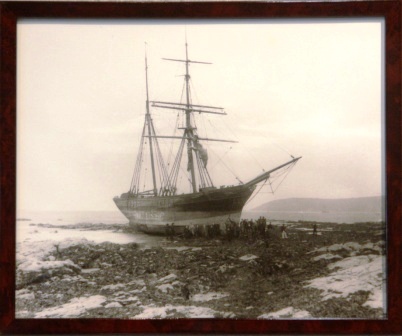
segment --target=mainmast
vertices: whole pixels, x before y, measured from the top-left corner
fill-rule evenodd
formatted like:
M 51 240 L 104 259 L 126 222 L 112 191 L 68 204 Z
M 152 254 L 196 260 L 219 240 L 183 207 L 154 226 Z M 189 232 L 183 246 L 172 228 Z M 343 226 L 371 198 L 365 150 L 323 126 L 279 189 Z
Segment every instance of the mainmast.
M 226 114 L 221 107 L 208 106 L 204 105 L 193 105 L 191 101 L 190 80 L 189 67 L 190 63 L 205 64 L 213 64 L 208 62 L 203 62 L 190 60 L 188 56 L 188 45 L 186 39 L 185 46 L 186 55 L 185 59 L 162 58 L 165 60 L 185 63 L 186 66 L 185 79 L 186 99 L 184 103 L 178 103 L 158 101 L 151 101 L 153 107 L 174 110 L 180 110 L 184 112 L 186 118 L 183 136 L 152 135 L 151 137 L 158 138 L 164 138 L 181 139 L 184 145 L 185 140 L 187 144 L 187 152 L 188 162 L 187 169 L 189 172 L 189 180 L 191 184 L 191 189 L 192 193 L 197 193 L 196 165 L 198 165 L 200 187 L 213 186 L 212 181 L 206 168 L 207 156 L 206 152 L 202 147 L 199 141 L 238 142 L 234 141 L 221 139 L 213 139 L 198 136 L 195 125 L 192 124 L 191 116 L 193 112 L 202 113 L 209 113 L 213 114 L 226 115 Z M 177 176 L 178 170 L 178 166 L 174 169 L 172 168 L 172 175 Z M 180 157 L 177 161 L 179 164 L 181 156 L 181 148 L 178 153 Z M 203 151 L 203 156 L 201 157 L 200 151 Z M 177 179 L 175 178 L 171 178 L 171 182 Z
M 155 167 L 153 151 L 153 147 L 151 135 L 151 118 L 149 104 L 149 99 L 148 78 L 148 70 L 147 59 L 147 55 L 145 52 L 145 63 L 146 85 L 146 117 L 148 133 L 149 139 L 148 137 L 150 151 L 151 165 L 152 172 L 153 186 L 153 190 L 154 196 L 157 196 L 156 175 L 155 172 Z
M 186 52 L 186 72 L 185 76 L 186 88 L 186 128 L 185 133 L 187 136 L 187 142 L 188 164 L 188 170 L 190 170 L 191 174 L 192 192 L 194 193 L 197 191 L 196 186 L 196 182 L 194 165 L 193 156 L 193 149 L 192 151 L 193 145 L 192 141 L 193 135 L 193 129 L 191 123 L 191 117 L 190 94 L 190 90 L 189 85 L 190 79 L 189 70 L 188 47 L 187 40 L 185 44 Z

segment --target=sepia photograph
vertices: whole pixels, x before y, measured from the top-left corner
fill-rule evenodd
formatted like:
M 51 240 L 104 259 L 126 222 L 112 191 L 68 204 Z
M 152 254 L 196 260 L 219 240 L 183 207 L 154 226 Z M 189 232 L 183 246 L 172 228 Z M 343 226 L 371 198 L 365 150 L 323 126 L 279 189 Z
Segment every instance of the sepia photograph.
M 312 19 L 84 20 L 20 19 L 17 26 L 16 274 L 15 311 L 16 319 L 87 319 L 108 318 L 134 320 L 149 319 L 309 319 L 387 319 L 387 315 L 385 125 L 385 20 L 381 18 L 359 19 Z

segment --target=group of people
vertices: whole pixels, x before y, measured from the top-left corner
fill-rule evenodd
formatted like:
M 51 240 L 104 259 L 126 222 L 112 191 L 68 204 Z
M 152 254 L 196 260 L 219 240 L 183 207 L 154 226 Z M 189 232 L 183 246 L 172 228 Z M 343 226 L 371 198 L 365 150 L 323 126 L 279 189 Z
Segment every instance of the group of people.
M 261 216 L 256 220 L 250 219 L 243 219 L 238 223 L 228 217 L 224 225 L 216 224 L 207 224 L 203 225 L 199 224 L 195 225 L 189 225 L 180 230 L 175 231 L 174 223 L 170 224 L 166 224 L 166 235 L 172 239 L 174 235 L 180 235 L 187 239 L 194 238 L 216 238 L 224 236 L 229 240 L 236 238 L 242 238 L 250 240 L 254 240 L 258 238 L 262 239 L 266 238 L 270 235 L 270 231 L 274 230 L 274 227 L 271 222 L 268 223 L 266 217 Z M 281 230 L 282 234 L 282 238 L 287 238 L 286 229 L 285 225 L 282 225 Z

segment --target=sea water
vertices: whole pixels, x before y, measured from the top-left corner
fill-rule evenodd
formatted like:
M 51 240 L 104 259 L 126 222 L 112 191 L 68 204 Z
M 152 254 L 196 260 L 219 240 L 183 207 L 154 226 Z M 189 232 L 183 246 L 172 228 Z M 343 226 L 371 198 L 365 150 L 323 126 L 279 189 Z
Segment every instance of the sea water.
M 30 241 L 52 240 L 59 241 L 68 238 L 85 238 L 96 243 L 107 242 L 124 244 L 133 242 L 142 244 L 157 245 L 162 237 L 151 236 L 141 233 L 126 233 L 119 230 L 94 230 L 72 229 L 69 226 L 82 223 L 91 224 L 108 224 L 121 225 L 122 229 L 128 225 L 128 221 L 119 211 L 81 211 L 59 212 L 31 211 L 19 211 L 17 214 L 17 242 Z M 241 218 L 250 219 L 256 219 L 264 215 L 268 220 L 277 221 L 308 221 L 342 223 L 369 222 L 376 222 L 385 221 L 384 217 L 381 213 L 341 212 L 334 213 L 316 212 L 258 212 L 244 211 Z M 47 224 L 56 225 L 58 228 L 46 227 L 37 224 Z
M 113 224 L 121 227 L 122 229 L 128 225 L 128 221 L 119 211 L 88 211 L 84 212 L 80 211 L 62 212 L 30 211 L 21 211 L 17 212 L 16 233 L 17 243 L 36 241 L 61 241 L 67 239 L 80 239 L 84 238 L 95 243 L 109 242 L 121 244 L 134 243 L 144 244 L 152 246 L 157 244 L 161 237 L 150 236 L 142 233 L 127 233 L 117 229 L 94 230 L 72 229 L 71 226 L 75 224 Z M 56 227 L 47 227 L 38 224 L 49 224 Z

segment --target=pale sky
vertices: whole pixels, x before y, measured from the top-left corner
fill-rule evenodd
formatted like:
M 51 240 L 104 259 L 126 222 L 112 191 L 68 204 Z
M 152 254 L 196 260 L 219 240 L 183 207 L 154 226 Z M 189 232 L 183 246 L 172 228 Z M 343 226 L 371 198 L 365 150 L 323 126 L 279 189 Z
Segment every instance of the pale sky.
M 267 187 L 247 205 L 248 210 L 270 200 L 294 197 L 341 198 L 383 195 L 382 130 L 384 109 L 383 88 L 383 21 L 373 20 L 317 20 L 303 21 L 299 20 L 141 21 L 69 21 L 23 20 L 18 24 L 17 97 L 17 208 L 25 210 L 116 210 L 112 198 L 129 190 L 145 113 L 145 84 L 144 63 L 145 41 L 148 52 L 150 100 L 180 101 L 184 69 L 182 64 L 164 61 L 160 58 L 183 58 L 185 36 L 187 32 L 190 59 L 210 62 L 214 65 L 191 65 L 194 104 L 224 106 L 227 116 L 206 115 L 198 124 L 199 132 L 211 137 L 238 140 L 239 144 L 226 144 L 222 147 L 215 143 L 208 143 L 210 173 L 216 186 L 237 184 L 235 177 L 223 166 L 217 164 L 219 160 L 214 154 L 220 155 L 227 166 L 244 182 L 269 169 L 290 159 L 289 154 L 303 157 L 273 195 Z M 156 109 L 151 111 L 155 125 L 160 134 L 171 135 L 177 112 Z M 171 144 L 161 142 L 161 149 L 167 154 Z

